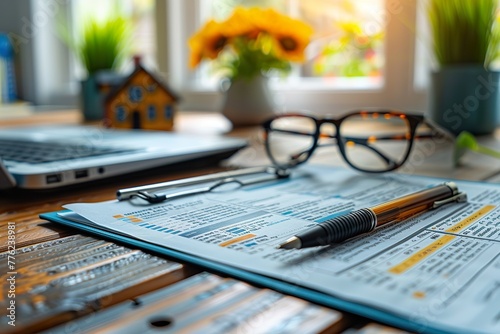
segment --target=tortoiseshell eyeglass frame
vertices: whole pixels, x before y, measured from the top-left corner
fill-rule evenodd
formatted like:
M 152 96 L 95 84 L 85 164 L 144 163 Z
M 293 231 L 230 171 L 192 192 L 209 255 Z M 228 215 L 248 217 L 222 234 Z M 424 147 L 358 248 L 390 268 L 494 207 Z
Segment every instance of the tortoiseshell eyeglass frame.
M 415 139 L 422 139 L 431 138 L 444 135 L 434 125 L 426 121 L 423 115 L 420 114 L 389 110 L 371 110 L 369 111 L 352 111 L 339 118 L 326 117 L 324 118 L 318 118 L 310 115 L 298 113 L 289 113 L 279 115 L 268 120 L 263 123 L 265 146 L 267 154 L 275 166 L 284 169 L 288 169 L 307 162 L 315 150 L 319 145 L 319 139 L 326 137 L 321 132 L 321 126 L 324 124 L 333 124 L 336 128 L 335 134 L 331 136 L 325 135 L 328 137 L 336 140 L 336 143 L 344 160 L 353 168 L 360 171 L 370 173 L 381 173 L 391 171 L 401 167 L 407 161 L 413 146 Z M 367 138 L 348 138 L 341 136 L 340 128 L 343 122 L 353 116 L 370 117 L 375 119 L 379 117 L 384 118 L 398 117 L 405 120 L 408 128 L 404 135 L 386 136 L 367 136 Z M 313 144 L 309 149 L 299 153 L 289 164 L 281 164 L 273 156 L 269 141 L 270 135 L 274 131 L 285 132 L 291 134 L 304 135 L 313 137 Z M 346 152 L 345 142 L 349 141 L 367 147 L 376 153 L 387 162 L 387 168 L 382 170 L 374 170 L 364 169 L 355 165 L 350 161 Z M 403 159 L 399 162 L 393 161 L 375 148 L 369 145 L 372 140 L 405 140 L 409 141 L 406 151 L 403 155 Z M 314 133 L 308 133 L 296 131 L 286 131 L 282 129 L 272 129 L 272 123 L 276 120 L 288 117 L 302 117 L 312 120 L 316 126 Z M 416 134 L 418 125 L 426 123 L 432 131 L 431 133 Z

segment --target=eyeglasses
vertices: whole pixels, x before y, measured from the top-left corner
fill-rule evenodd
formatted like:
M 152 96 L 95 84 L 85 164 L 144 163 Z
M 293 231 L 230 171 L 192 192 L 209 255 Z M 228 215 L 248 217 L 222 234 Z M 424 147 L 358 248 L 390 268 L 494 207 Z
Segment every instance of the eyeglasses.
M 312 116 L 300 114 L 283 114 L 267 121 L 263 124 L 266 150 L 269 157 L 276 166 L 284 169 L 293 167 L 306 162 L 317 148 L 327 146 L 338 145 L 341 155 L 348 164 L 359 171 L 374 173 L 379 173 L 394 170 L 402 166 L 408 158 L 415 139 L 432 138 L 437 134 L 432 127 L 428 127 L 426 133 L 417 133 L 417 127 L 421 124 L 427 124 L 422 115 L 405 113 L 396 111 L 378 110 L 380 111 L 360 111 L 352 112 L 338 119 L 328 118 L 319 119 Z

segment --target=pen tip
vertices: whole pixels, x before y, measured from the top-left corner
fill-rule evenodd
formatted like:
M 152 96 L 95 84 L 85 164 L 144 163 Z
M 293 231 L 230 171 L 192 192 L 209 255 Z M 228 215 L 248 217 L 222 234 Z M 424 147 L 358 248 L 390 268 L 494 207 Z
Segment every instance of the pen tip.
M 301 248 L 301 241 L 299 238 L 295 237 L 291 237 L 283 243 L 276 247 L 279 249 L 297 249 Z

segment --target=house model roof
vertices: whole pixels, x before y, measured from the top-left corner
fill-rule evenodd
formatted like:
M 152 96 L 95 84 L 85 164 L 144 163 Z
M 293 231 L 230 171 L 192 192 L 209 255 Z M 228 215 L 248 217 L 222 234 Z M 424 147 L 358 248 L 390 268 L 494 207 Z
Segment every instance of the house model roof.
M 180 99 L 178 95 L 173 92 L 170 88 L 153 74 L 142 66 L 139 61 L 135 61 L 135 68 L 133 72 L 119 85 L 110 92 L 105 99 L 105 103 L 107 104 L 115 98 L 121 90 L 128 86 L 134 77 L 136 75 L 140 72 L 144 72 L 148 74 L 159 87 L 174 99 L 175 102 L 178 102 Z

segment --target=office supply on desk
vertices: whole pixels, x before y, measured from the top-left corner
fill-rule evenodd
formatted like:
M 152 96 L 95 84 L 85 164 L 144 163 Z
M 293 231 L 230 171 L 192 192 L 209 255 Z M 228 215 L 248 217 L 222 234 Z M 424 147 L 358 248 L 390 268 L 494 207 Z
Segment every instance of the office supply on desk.
M 370 208 L 365 208 L 357 210 L 342 216 L 336 217 L 320 223 L 312 228 L 294 236 L 278 246 L 278 248 L 289 249 L 297 249 L 311 247 L 328 245 L 340 242 L 345 240 L 371 231 L 380 226 L 390 223 L 399 222 L 428 210 L 437 208 L 445 204 L 456 202 L 465 202 L 467 198 L 466 194 L 458 191 L 456 184 L 452 182 L 446 182 L 444 184 L 401 197 L 375 206 Z
M 0 190 L 15 187 L 29 189 L 48 189 L 96 180 L 178 163 L 200 159 L 215 162 L 228 157 L 246 145 L 246 140 L 219 136 L 199 136 L 169 132 L 107 129 L 87 126 L 36 126 L 34 127 L 11 128 L 0 130 L 0 169 Z
M 429 210 L 400 223 L 384 225 L 368 234 L 319 250 L 311 248 L 290 251 L 276 250 L 279 242 L 326 220 L 433 186 L 446 180 L 410 175 L 388 174 L 366 176 L 348 170 L 310 165 L 295 170 L 291 177 L 239 188 L 233 191 L 205 193 L 156 204 L 143 205 L 128 200 L 97 203 L 77 203 L 65 205 L 66 211 L 47 213 L 42 218 L 171 257 L 334 308 L 360 315 L 404 329 L 417 332 L 469 333 L 473 332 L 498 333 L 500 329 L 495 286 L 500 273 L 500 231 L 497 222 L 500 211 L 500 186 L 495 184 L 456 181 L 457 186 L 469 196 L 469 202 L 443 206 L 438 210 Z

